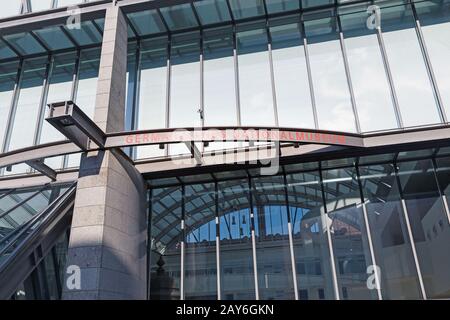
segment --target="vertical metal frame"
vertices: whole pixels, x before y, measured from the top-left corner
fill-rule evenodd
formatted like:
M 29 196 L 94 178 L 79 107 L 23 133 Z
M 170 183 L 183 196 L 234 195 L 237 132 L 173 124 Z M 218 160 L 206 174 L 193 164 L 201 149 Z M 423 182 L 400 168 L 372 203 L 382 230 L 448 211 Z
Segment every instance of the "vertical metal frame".
M 181 234 L 182 238 L 180 242 L 181 247 L 180 250 L 180 259 L 181 257 L 180 266 L 180 300 L 185 300 L 184 279 L 185 281 L 185 239 L 186 235 L 185 228 L 185 187 L 183 183 L 182 185 L 182 209 L 181 222 L 180 220 L 181 226 Z
M 220 223 L 219 196 L 218 181 L 215 180 L 214 183 L 215 193 L 214 197 L 215 207 L 215 218 L 216 240 L 216 266 L 217 270 L 216 274 L 217 288 L 217 299 L 220 300 L 222 299 L 222 292 L 221 294 L 222 287 L 221 274 L 220 239 Z
M 147 261 L 146 272 L 146 280 L 147 288 L 146 292 L 147 300 L 150 300 L 151 286 L 151 265 L 152 261 L 151 260 L 152 242 L 151 238 L 152 234 L 151 230 L 152 222 L 152 215 L 153 193 L 153 188 L 149 188 L 148 193 L 147 191 L 148 199 L 147 224 L 147 242 L 146 240 L 147 248 L 147 256 L 146 263 Z
M 236 26 L 237 25 L 233 24 L 232 37 L 233 35 L 233 53 L 234 65 L 235 83 L 235 87 L 236 107 L 237 125 L 240 126 L 242 125 L 242 117 L 240 101 L 240 90 L 239 71 L 238 46 Z
M 54 56 L 48 55 L 46 67 L 45 74 L 42 86 L 40 99 L 39 106 L 39 110 L 37 120 L 35 127 L 35 132 L 33 141 L 33 145 L 39 144 L 45 113 L 46 102 L 48 97 L 49 83 L 50 83 L 54 65 Z
M 276 89 L 273 58 L 272 49 L 272 38 L 270 30 L 269 21 L 267 14 L 266 15 L 266 23 L 265 28 L 267 40 L 267 44 L 269 63 L 270 76 L 272 96 L 273 111 L 274 117 L 274 122 L 276 126 L 279 126 L 279 120 L 277 100 Z M 266 14 L 267 13 L 267 9 L 265 0 L 263 2 Z
M 166 111 L 165 113 L 166 117 L 165 122 L 166 128 L 170 128 L 170 109 L 171 81 L 171 71 L 172 67 L 171 63 L 172 43 L 172 38 L 171 34 L 168 35 L 167 48 L 167 63 L 166 90 Z M 166 158 L 168 155 L 169 157 L 169 146 L 165 145 L 164 150 Z M 160 13 L 161 17 L 163 16 Z
M 415 6 L 413 2 L 409 0 L 408 2 L 411 8 L 415 22 L 415 27 L 418 40 L 422 53 L 424 59 L 427 72 L 433 89 L 433 93 L 435 98 L 438 111 L 441 122 L 446 123 L 448 122 L 448 120 L 444 107 L 436 77 L 433 68 L 430 56 L 429 57 L 428 51 L 422 30 L 418 15 Z
M 133 73 L 133 88 L 128 87 L 127 97 L 128 99 L 128 93 L 131 89 L 133 93 L 131 99 L 130 104 L 127 98 L 125 107 L 130 116 L 129 130 L 138 130 L 137 125 L 139 117 L 140 88 L 140 79 L 141 69 L 140 65 L 141 61 L 141 40 L 139 37 L 136 42 L 135 63 Z M 137 147 L 131 147 L 127 149 L 129 153 L 130 158 L 135 160 L 137 152 Z M 128 79 L 128 86 L 130 82 Z
M 372 264 L 376 267 L 374 275 L 375 275 L 375 280 L 377 284 L 377 292 L 378 300 L 383 300 L 381 289 L 381 282 L 380 275 L 378 272 L 378 265 L 376 261 L 373 244 L 371 229 L 368 217 L 368 214 L 363 189 L 359 167 L 358 162 L 355 167 L 360 195 L 361 199 L 361 204 L 363 215 L 366 232 Z
M 319 126 L 318 115 L 315 96 L 314 89 L 312 74 L 311 65 L 309 57 L 308 43 L 306 35 L 305 27 L 303 17 L 301 14 L 299 24 L 300 22 L 300 29 L 301 35 L 303 42 L 303 46 L 305 57 L 307 71 L 309 87 L 311 103 L 314 121 L 315 129 L 319 129 Z
M 291 261 L 292 275 L 294 292 L 294 296 L 295 300 L 299 300 L 298 289 L 298 282 L 296 268 L 296 263 L 294 251 L 293 236 L 293 229 L 291 220 L 290 209 L 288 190 L 287 178 L 286 174 L 283 168 L 283 176 L 284 190 L 285 198 L 287 213 L 287 224 L 288 228 L 289 246 L 290 255 Z
M 252 187 L 253 185 L 251 176 L 249 175 L 247 179 L 248 186 L 249 190 L 248 197 L 249 195 L 250 214 L 251 230 L 252 252 L 253 266 L 254 278 L 255 294 L 255 298 L 256 300 L 260 300 L 259 288 L 258 277 L 258 272 L 257 259 L 256 246 L 255 223 L 255 215 L 253 201 L 253 191 Z
M 326 225 L 326 229 L 327 237 L 330 259 L 331 270 L 332 274 L 333 286 L 336 300 L 340 300 L 340 293 L 338 284 L 336 266 L 334 257 L 335 257 L 334 253 L 333 244 L 330 231 L 330 226 L 328 222 L 329 217 L 327 208 L 326 197 L 323 180 L 323 175 L 321 163 L 319 161 L 319 169 L 318 167 L 319 175 L 319 180 L 322 196 L 323 205 L 324 211 L 321 215 L 324 219 Z
M 337 29 L 339 36 L 340 45 L 343 59 L 344 66 L 347 82 L 349 90 L 352 107 L 354 118 L 356 131 L 361 134 L 361 128 L 360 123 L 355 96 L 352 82 L 351 75 L 348 58 L 346 48 L 344 37 L 340 16 L 336 12 L 336 19 L 335 23 L 337 24 Z
M 389 62 L 384 41 L 383 37 L 382 32 L 381 26 L 377 26 L 376 31 L 377 37 L 385 70 L 390 90 L 392 102 L 393 102 L 394 112 L 396 117 L 398 128 L 404 128 L 404 125 L 400 109 L 396 91 L 394 82 Z
M 400 180 L 397 163 L 397 159 L 395 159 L 393 164 L 395 175 L 396 181 L 401 199 L 402 211 L 406 225 L 408 235 L 408 239 L 410 242 L 413 256 L 416 269 L 420 287 L 421 292 L 423 299 L 427 299 L 422 273 L 418 257 L 415 243 L 409 218 L 409 214 L 404 197 L 403 190 Z

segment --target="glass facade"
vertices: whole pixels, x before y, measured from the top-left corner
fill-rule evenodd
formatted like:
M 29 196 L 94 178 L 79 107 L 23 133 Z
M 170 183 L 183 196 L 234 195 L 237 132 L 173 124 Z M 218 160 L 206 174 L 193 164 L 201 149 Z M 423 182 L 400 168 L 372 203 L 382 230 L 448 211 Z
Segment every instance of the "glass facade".
M 317 163 L 284 165 L 283 174 L 272 176 L 258 176 L 254 170 L 210 174 L 149 181 L 151 205 L 150 298 L 163 299 L 301 299 L 437 299 L 448 298 L 450 283 L 447 271 L 450 263 L 442 254 L 446 249 L 450 228 L 448 206 L 449 156 L 428 157 L 426 152 L 400 153 L 394 160 L 388 155 L 336 160 Z M 376 273 L 379 285 L 371 280 Z M 168 183 L 174 186 L 157 187 Z
M 269 12 L 280 10 L 279 6 L 291 13 L 280 16 L 264 18 L 263 1 L 249 1 L 243 6 L 237 1 L 229 2 L 234 22 L 228 20 L 220 1 L 202 1 L 194 6 L 206 22 L 201 32 L 182 33 L 182 28 L 192 28 L 191 21 L 184 27 L 168 26 L 177 30 L 177 34 L 162 41 L 152 39 L 152 34 L 139 33 L 145 40 L 129 40 L 129 62 L 138 55 L 141 60 L 137 67 L 139 76 L 136 81 L 129 82 L 133 87 L 131 92 L 139 92 L 139 100 L 129 94 L 128 109 L 140 111 L 130 129 L 203 126 L 226 126 L 231 125 L 297 127 L 361 133 L 441 124 L 447 121 L 448 106 L 447 81 L 447 64 L 445 58 L 445 34 L 448 21 L 449 2 L 419 1 L 409 5 L 388 1 L 380 2 L 381 28 L 368 28 L 367 5 L 340 8 L 335 15 L 325 12 L 307 12 L 300 16 L 291 12 L 299 9 L 295 1 L 278 1 L 266 6 Z M 139 147 L 134 158 L 143 159 L 167 155 L 167 151 L 154 147 Z M 202 6 L 214 6 L 221 18 L 214 16 L 203 16 Z M 186 146 L 172 146 L 170 154 L 188 153 Z M 148 58 L 148 41 L 161 48 L 153 48 L 155 57 Z M 142 23 L 130 15 L 131 22 L 138 31 Z M 193 9 L 180 7 L 175 11 L 167 10 L 167 14 Z M 313 7 L 312 3 L 302 1 L 302 8 Z M 217 27 L 210 19 L 222 24 L 231 26 Z M 240 22 L 247 17 L 252 17 L 252 22 Z
M 291 157 L 282 159 L 281 171 L 271 176 L 260 175 L 258 170 L 238 165 L 242 170 L 209 172 L 177 171 L 178 176 L 147 180 L 162 173 L 143 171 L 148 183 L 148 298 L 154 300 L 301 300 L 450 299 L 450 260 L 445 256 L 450 238 L 450 147 L 442 147 L 440 139 L 434 149 L 362 156 L 333 160 L 314 158 L 317 162 L 294 163 L 295 149 Z M 128 30 L 125 118 L 125 131 L 151 130 L 190 127 L 279 127 L 356 133 L 366 136 L 384 131 L 448 126 L 450 111 L 450 1 L 418 1 L 200 0 L 131 12 L 140 6 L 133 4 L 125 11 Z M 82 21 L 79 29 L 71 29 L 64 25 L 54 25 L 0 36 L 0 153 L 13 153 L 17 150 L 62 141 L 65 137 L 45 120 L 49 103 L 72 100 L 93 120 L 95 112 L 104 18 Z M 68 241 L 65 233 L 59 242 L 20 286 L 11 299 L 60 299 Z M 51 202 L 52 193 L 47 184 L 10 195 L 0 189 L 0 241 L 30 220 Z M 8 24 L 13 16 L 92 2 L 87 0 L 10 0 L 0 14 L 0 24 Z M 139 170 L 147 165 L 144 160 L 190 154 L 185 143 L 126 147 Z M 44 159 L 46 164 L 57 171 L 79 167 L 80 153 Z M 254 146 L 244 142 L 206 143 L 195 144 L 202 154 L 222 149 Z M 0 168 L 1 181 L 12 179 L 8 175 L 37 172 L 25 163 Z M 370 15 L 366 9 L 373 4 L 379 5 L 381 18 L 379 27 L 369 27 Z M 221 163 L 210 170 L 224 170 Z

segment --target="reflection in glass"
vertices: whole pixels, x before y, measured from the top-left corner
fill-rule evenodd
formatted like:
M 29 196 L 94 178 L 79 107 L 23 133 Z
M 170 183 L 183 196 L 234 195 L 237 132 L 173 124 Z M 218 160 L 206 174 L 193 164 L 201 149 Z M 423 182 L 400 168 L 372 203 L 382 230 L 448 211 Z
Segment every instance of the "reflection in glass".
M 327 170 L 323 172 L 324 188 L 332 241 L 337 277 L 341 299 L 378 299 L 377 290 L 370 290 L 367 285 L 368 278 L 367 267 L 373 264 L 370 253 L 362 208 L 360 205 L 361 201 L 358 183 L 354 166 L 348 168 Z
M 299 299 L 304 300 L 334 299 L 334 293 L 330 257 L 323 207 L 323 200 L 319 180 L 319 173 L 316 171 L 292 174 L 287 175 L 287 188 L 289 203 L 290 215 L 290 219 L 292 227 L 297 283 L 299 292 Z
M 308 50 L 311 66 L 312 77 L 316 103 L 318 116 L 319 128 L 324 129 L 351 132 L 356 131 L 355 122 L 350 96 L 340 43 L 337 31 L 335 18 L 326 18 L 321 20 L 305 21 L 305 30 L 308 42 Z
M 185 241 L 185 299 L 192 300 L 198 299 L 203 300 L 212 300 L 217 299 L 217 285 L 216 246 L 215 199 L 215 187 L 213 183 L 204 184 L 190 185 L 185 187 L 185 232 L 186 236 Z
M 237 34 L 238 44 L 239 79 L 240 93 L 241 119 L 243 125 L 273 126 L 275 125 L 273 101 L 269 59 L 267 34 L 264 28 L 252 29 L 248 31 L 242 31 Z
M 397 122 L 390 90 L 385 71 L 376 33 L 372 30 L 368 29 L 366 25 L 367 19 L 367 12 L 340 16 L 341 20 L 343 31 L 346 50 L 355 98 L 362 132 L 390 129 L 397 127 Z
M 292 265 L 289 247 L 288 220 L 286 201 L 283 178 L 282 176 L 272 176 L 265 178 L 255 178 L 252 182 L 252 189 L 253 205 L 256 209 L 255 216 L 256 255 L 257 259 L 258 278 L 260 299 L 266 300 L 283 299 L 281 300 L 294 299 L 294 293 L 292 273 Z
M 270 31 L 272 39 L 272 53 L 277 106 L 279 125 L 283 127 L 315 128 L 310 92 L 305 54 L 298 23 L 284 25 L 271 27 Z
M 450 276 L 448 271 L 450 268 L 450 260 L 443 252 L 447 250 L 442 245 L 450 243 L 450 231 L 446 214 L 433 171 L 433 166 L 430 159 L 408 162 L 399 163 L 399 172 L 400 182 L 402 187 L 417 253 L 425 288 L 427 298 L 434 299 L 448 299 L 450 296 Z
M 220 268 L 221 276 L 221 298 L 224 300 L 254 300 L 256 296 L 253 268 L 251 230 L 250 210 L 248 186 L 248 181 L 243 179 L 224 182 L 219 182 L 219 213 L 220 235 L 220 258 L 221 264 Z
M 376 165 L 365 167 L 361 167 L 361 180 L 371 233 L 376 263 L 380 269 L 380 273 L 381 291 L 383 299 L 422 299 L 421 295 L 416 267 L 414 261 L 411 245 L 409 240 L 398 188 L 392 163 L 383 165 Z
M 181 242 L 183 239 L 181 228 L 182 200 L 182 192 L 180 187 L 173 187 L 152 190 L 151 217 L 150 248 L 150 263 L 149 268 L 150 276 L 150 300 L 179 300 L 181 296 L 180 289 L 181 255 Z
M 383 9 L 381 13 L 383 17 L 382 27 L 384 43 L 386 48 L 387 56 L 392 74 L 403 122 L 405 127 L 436 123 L 440 122 L 439 116 L 430 81 L 426 69 L 425 64 L 416 33 L 414 20 L 411 10 L 409 6 L 398 6 L 389 8 Z

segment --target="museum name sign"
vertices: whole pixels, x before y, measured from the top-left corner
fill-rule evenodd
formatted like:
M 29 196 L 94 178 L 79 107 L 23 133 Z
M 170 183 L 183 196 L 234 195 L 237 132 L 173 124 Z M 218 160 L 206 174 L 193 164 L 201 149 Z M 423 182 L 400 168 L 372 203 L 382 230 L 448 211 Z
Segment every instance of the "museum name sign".
M 330 132 L 325 131 L 305 130 L 266 128 L 236 128 L 208 129 L 204 128 L 202 129 L 179 129 L 159 131 L 143 131 L 125 135 L 117 136 L 121 141 L 113 138 L 114 142 L 123 146 L 176 143 L 185 142 L 225 142 L 242 141 L 275 142 L 286 142 L 306 144 L 320 144 L 363 147 L 363 140 L 359 137 L 355 135 Z

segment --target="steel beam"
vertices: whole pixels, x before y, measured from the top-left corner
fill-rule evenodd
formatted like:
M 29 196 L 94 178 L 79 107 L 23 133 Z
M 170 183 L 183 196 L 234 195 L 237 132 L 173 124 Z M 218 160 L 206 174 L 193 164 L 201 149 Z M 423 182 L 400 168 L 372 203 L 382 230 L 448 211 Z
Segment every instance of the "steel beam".
M 40 159 L 36 159 L 38 160 L 34 160 L 26 161 L 25 163 L 32 168 L 41 173 L 49 178 L 53 181 L 56 181 L 56 175 L 57 177 L 56 171 L 51 168 L 44 163 L 44 160 Z

